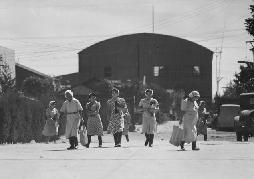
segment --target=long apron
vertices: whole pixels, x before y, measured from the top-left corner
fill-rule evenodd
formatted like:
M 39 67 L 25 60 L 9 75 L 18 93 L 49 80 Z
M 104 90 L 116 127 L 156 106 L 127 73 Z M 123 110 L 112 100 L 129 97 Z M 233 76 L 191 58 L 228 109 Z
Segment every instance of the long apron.
M 75 137 L 73 136 L 77 137 L 78 135 L 78 130 L 80 123 L 80 118 L 81 118 L 79 114 L 77 113 L 75 114 L 67 114 L 66 128 L 65 135 L 67 139 L 71 137 Z
M 91 116 L 88 117 L 87 126 L 87 134 L 92 136 L 95 135 L 102 136 L 103 134 L 103 127 L 100 116 L 98 113 L 97 115 Z
M 184 134 L 183 141 L 185 141 L 187 143 L 193 142 L 197 140 L 197 133 L 196 124 L 198 119 L 198 115 L 197 112 L 191 112 L 186 113 L 183 117 L 183 126 Z
M 150 113 L 146 112 L 144 112 L 143 115 L 142 124 L 143 122 L 142 129 L 142 133 L 153 134 L 157 133 L 156 132 L 156 126 L 157 124 L 155 115 L 151 115 Z

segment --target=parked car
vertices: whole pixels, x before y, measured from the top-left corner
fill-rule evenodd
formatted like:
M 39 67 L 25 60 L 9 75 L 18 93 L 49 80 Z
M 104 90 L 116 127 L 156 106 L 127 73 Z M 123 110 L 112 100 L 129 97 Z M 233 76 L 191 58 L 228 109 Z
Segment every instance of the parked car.
M 242 141 L 242 137 L 244 140 L 244 141 L 248 141 L 248 138 L 253 136 L 254 134 L 254 93 L 242 93 L 240 96 L 240 115 L 236 116 L 234 119 L 234 127 L 236 134 L 237 141 Z
M 232 131 L 234 130 L 234 117 L 238 115 L 239 115 L 240 109 L 240 105 L 234 104 L 224 104 L 220 106 L 220 110 L 219 115 L 217 121 L 216 128 L 217 130 Z

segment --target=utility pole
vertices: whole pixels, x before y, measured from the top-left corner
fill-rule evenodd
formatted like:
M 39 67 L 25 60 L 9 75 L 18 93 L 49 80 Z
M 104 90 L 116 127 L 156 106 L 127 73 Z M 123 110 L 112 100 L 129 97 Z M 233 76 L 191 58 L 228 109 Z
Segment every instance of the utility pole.
M 152 7 L 152 33 L 154 33 L 154 4 Z
M 133 97 L 133 110 L 135 114 L 136 110 L 136 101 L 138 100 L 138 96 L 140 87 L 140 47 L 139 40 L 137 40 L 137 59 L 136 63 L 137 75 L 136 73 L 137 77 L 136 87 L 135 91 L 137 91 L 133 93 L 135 93 Z
M 139 40 L 137 43 L 137 73 L 138 87 L 139 89 L 140 75 L 140 51 Z
M 222 50 L 218 51 L 217 47 L 216 50 L 214 53 L 215 53 L 216 61 L 216 95 L 220 94 L 219 93 L 219 85 L 220 81 L 224 78 L 219 75 L 221 75 L 220 72 L 220 68 L 221 55 L 222 51 L 220 51 Z M 220 58 L 218 58 L 219 56 Z

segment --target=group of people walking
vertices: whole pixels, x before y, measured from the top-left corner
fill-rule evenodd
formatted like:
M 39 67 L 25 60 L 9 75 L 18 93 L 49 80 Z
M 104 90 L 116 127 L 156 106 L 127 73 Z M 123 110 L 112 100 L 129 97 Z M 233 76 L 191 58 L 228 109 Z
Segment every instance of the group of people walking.
M 66 124 L 65 135 L 68 140 L 69 138 L 70 147 L 66 148 L 69 150 L 76 149 L 78 145 L 78 138 L 77 138 L 80 127 L 85 125 L 82 117 L 83 109 L 81 104 L 77 99 L 73 97 L 73 93 L 70 89 L 65 92 L 66 101 L 63 104 L 60 110 L 60 115 L 55 106 L 56 102 L 55 101 L 51 101 L 47 110 L 46 113 L 47 120 L 43 131 L 43 135 L 51 137 L 56 136 L 58 131 L 58 121 L 63 119 L 63 116 L 66 115 Z M 131 118 L 125 99 L 119 97 L 119 90 L 113 87 L 112 92 L 112 98 L 107 101 L 107 116 L 108 124 L 107 131 L 113 135 L 115 147 L 121 147 L 122 134 L 123 134 L 129 142 L 129 138 L 128 134 Z M 187 143 L 192 142 L 192 150 L 200 150 L 196 145 L 197 135 L 196 125 L 199 118 L 199 113 L 202 114 L 201 109 L 196 101 L 201 97 L 197 91 L 191 92 L 187 98 L 182 101 L 181 109 L 184 113 L 182 120 L 179 122 L 183 124 L 184 136 L 181 143 L 181 149 L 185 151 L 184 144 Z M 153 90 L 148 88 L 145 92 L 145 98 L 141 99 L 138 106 L 138 111 L 142 113 L 142 132 L 145 136 L 145 141 L 144 145 L 147 146 L 152 147 L 155 133 L 157 129 L 156 114 L 159 109 L 159 103 L 153 96 Z M 99 147 L 102 147 L 103 126 L 99 112 L 101 107 L 100 102 L 96 101 L 96 93 L 89 93 L 89 101 L 86 105 L 86 111 L 88 119 L 86 124 L 88 141 L 85 147 L 89 148 L 92 136 L 98 136 Z
M 82 117 L 83 109 L 81 103 L 77 99 L 73 97 L 73 93 L 70 89 L 65 92 L 66 101 L 63 104 L 61 108 L 59 113 L 55 106 L 56 102 L 55 101 L 51 101 L 46 111 L 46 123 L 44 128 L 42 134 L 48 137 L 47 142 L 49 141 L 51 137 L 54 137 L 58 134 L 59 120 L 63 119 L 63 116 L 66 115 L 66 124 L 65 135 L 67 139 L 69 139 L 70 146 L 68 150 L 76 149 L 78 145 L 78 134 L 80 127 L 85 125 Z M 129 141 L 129 137 L 128 134 L 131 117 L 128 111 L 127 105 L 124 99 L 119 97 L 119 90 L 115 88 L 112 91 L 112 98 L 107 101 L 107 118 L 109 122 L 108 127 L 108 132 L 112 133 L 114 138 L 115 147 L 121 147 L 121 141 L 122 135 L 125 135 L 127 141 Z M 86 124 L 87 134 L 88 141 L 85 147 L 89 148 L 91 141 L 91 137 L 97 135 L 99 143 L 99 147 L 102 147 L 103 126 L 101 120 L 99 112 L 101 107 L 100 103 L 96 99 L 96 93 L 89 93 L 89 101 L 86 105 L 86 110 L 88 119 Z

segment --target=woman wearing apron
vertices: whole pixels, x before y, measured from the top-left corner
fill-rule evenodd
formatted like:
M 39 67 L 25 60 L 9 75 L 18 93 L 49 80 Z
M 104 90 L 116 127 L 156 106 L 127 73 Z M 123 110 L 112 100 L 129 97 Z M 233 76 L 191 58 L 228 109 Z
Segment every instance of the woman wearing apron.
M 145 92 L 145 95 L 146 97 L 140 101 L 139 106 L 139 111 L 143 112 L 142 117 L 142 133 L 144 133 L 146 138 L 145 145 L 146 147 L 149 143 L 149 147 L 152 147 L 154 138 L 154 134 L 156 133 L 156 126 L 157 124 L 155 114 L 159 109 L 159 104 L 157 100 L 153 98 L 152 99 L 153 94 L 153 90 L 149 89 L 148 88 Z
M 46 123 L 42 133 L 45 136 L 47 136 L 47 142 L 46 142 L 47 144 L 52 136 L 53 139 L 55 143 L 56 137 L 58 134 L 58 128 L 59 126 L 58 121 L 59 117 L 59 113 L 55 106 L 56 106 L 56 102 L 54 101 L 50 101 L 48 108 L 46 110 Z
M 71 90 L 67 90 L 65 93 L 66 100 L 63 104 L 60 110 L 60 119 L 62 119 L 62 115 L 66 115 L 66 126 L 65 135 L 68 140 L 69 138 L 70 147 L 66 149 L 70 150 L 77 149 L 76 147 L 78 146 L 78 141 L 77 137 L 80 124 L 80 120 L 82 119 L 82 113 L 83 109 L 80 103 L 77 99 L 73 97 L 73 93 Z
M 90 93 L 89 96 L 89 101 L 86 106 L 87 113 L 88 117 L 87 126 L 87 130 L 88 142 L 86 145 L 86 146 L 88 149 L 91 142 L 91 136 L 98 135 L 99 147 L 102 147 L 102 142 L 103 128 L 99 112 L 100 108 L 101 107 L 100 102 L 96 101 L 96 94 L 94 93 Z
M 181 123 L 183 124 L 184 136 L 181 143 L 181 149 L 184 150 L 185 150 L 184 145 L 186 143 L 192 143 L 192 150 L 199 150 L 196 145 L 197 137 L 197 133 L 196 126 L 198 119 L 198 105 L 196 101 L 200 98 L 200 95 L 198 91 L 192 91 L 187 98 L 183 100 L 181 105 L 181 109 L 184 113 Z
M 125 101 L 123 98 L 119 98 L 119 90 L 115 88 L 113 88 L 112 91 L 112 97 L 111 99 L 107 101 L 107 119 L 109 120 L 108 131 L 109 132 L 113 134 L 115 145 L 115 147 L 121 147 L 121 140 L 124 127 L 124 116 L 123 112 L 126 107 L 127 109 L 127 106 Z

